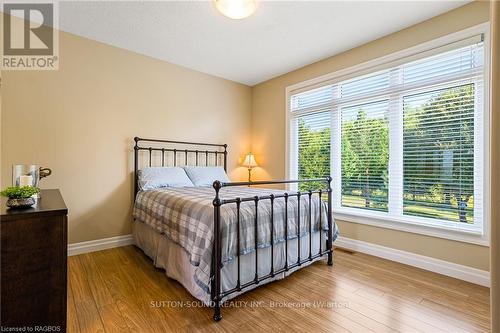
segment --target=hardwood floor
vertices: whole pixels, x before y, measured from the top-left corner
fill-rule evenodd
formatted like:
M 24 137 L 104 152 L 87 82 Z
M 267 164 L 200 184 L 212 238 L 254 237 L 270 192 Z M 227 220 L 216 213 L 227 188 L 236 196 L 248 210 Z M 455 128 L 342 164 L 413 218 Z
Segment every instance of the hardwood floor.
M 223 319 L 219 322 L 212 322 L 212 309 L 203 307 L 177 282 L 166 277 L 164 271 L 154 268 L 151 261 L 138 249 L 133 246 L 119 248 L 70 257 L 68 271 L 68 332 L 75 332 L 242 332 L 253 331 L 354 332 L 489 332 L 489 289 L 419 269 L 359 253 L 352 253 L 336 250 L 333 268 L 321 261 L 294 273 L 288 278 L 261 287 L 234 299 L 231 308 L 222 308 Z

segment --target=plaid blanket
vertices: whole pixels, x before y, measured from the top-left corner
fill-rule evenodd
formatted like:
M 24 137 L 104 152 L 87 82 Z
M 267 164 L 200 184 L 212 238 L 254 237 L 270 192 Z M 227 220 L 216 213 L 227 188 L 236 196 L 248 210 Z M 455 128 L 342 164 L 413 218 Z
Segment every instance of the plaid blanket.
M 212 257 L 214 212 L 213 202 L 215 195 L 215 190 L 210 187 L 190 187 L 188 188 L 165 188 L 138 192 L 136 199 L 133 214 L 135 220 L 148 225 L 181 246 L 189 255 L 191 264 L 196 267 L 195 281 L 205 290 L 209 293 L 211 264 Z M 288 239 L 296 238 L 300 231 L 300 236 L 308 234 L 310 226 L 314 232 L 320 229 L 328 230 L 327 219 L 327 208 L 325 202 L 320 201 L 317 194 L 312 196 L 310 210 L 308 194 L 301 196 L 300 205 L 300 227 L 299 229 L 297 210 L 298 201 L 297 197 L 289 197 L 288 202 Z M 237 247 L 237 211 L 236 204 L 226 204 L 221 206 L 220 213 L 220 220 L 222 251 L 222 264 L 226 263 L 236 257 Z M 242 202 L 240 208 L 240 255 L 255 251 L 255 202 Z M 260 200 L 257 207 L 258 249 L 271 246 L 271 222 L 270 218 L 271 208 L 270 200 Z M 282 195 L 284 191 L 268 189 L 243 187 L 226 187 L 221 189 L 220 194 L 221 199 L 230 199 L 268 195 L 272 193 Z M 275 244 L 285 240 L 285 203 L 284 198 L 276 198 L 274 202 L 274 217 L 273 240 Z M 334 222 L 334 240 L 339 232 Z M 320 203 L 322 206 L 320 219 Z

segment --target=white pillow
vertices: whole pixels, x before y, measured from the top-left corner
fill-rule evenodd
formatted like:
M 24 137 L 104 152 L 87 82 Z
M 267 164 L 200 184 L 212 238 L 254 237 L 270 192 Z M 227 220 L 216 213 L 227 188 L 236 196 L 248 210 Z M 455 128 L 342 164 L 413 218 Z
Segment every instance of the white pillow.
M 228 182 L 230 181 L 226 173 L 222 167 L 206 167 L 200 166 L 202 167 L 183 167 L 186 173 L 192 182 L 195 186 L 212 186 L 214 181 L 218 180 L 222 182 Z
M 194 186 L 190 179 L 188 177 L 183 169 L 179 167 L 147 167 L 143 169 L 138 171 L 138 184 L 140 190 L 147 190 L 164 187 L 190 187 Z

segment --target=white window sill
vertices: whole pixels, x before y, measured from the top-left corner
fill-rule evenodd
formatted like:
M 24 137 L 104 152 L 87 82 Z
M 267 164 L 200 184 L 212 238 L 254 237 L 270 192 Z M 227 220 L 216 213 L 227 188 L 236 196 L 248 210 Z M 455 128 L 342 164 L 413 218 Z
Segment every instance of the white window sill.
M 401 217 L 387 216 L 386 214 L 377 212 L 360 212 L 356 209 L 342 208 L 334 208 L 333 213 L 334 219 L 342 221 L 350 222 L 373 226 L 434 237 L 485 246 L 489 246 L 489 239 L 479 228 L 451 228 L 443 224 L 422 223 L 423 219 L 408 217 Z M 449 225 L 453 225 L 452 221 Z M 417 223 L 415 220 L 419 220 Z

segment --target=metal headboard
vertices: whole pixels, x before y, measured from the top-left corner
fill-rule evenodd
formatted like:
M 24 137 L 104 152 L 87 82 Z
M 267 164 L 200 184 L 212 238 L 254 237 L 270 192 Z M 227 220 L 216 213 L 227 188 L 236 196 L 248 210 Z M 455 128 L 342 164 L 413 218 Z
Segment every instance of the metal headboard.
M 151 166 L 178 166 L 180 161 L 184 161 L 183 165 L 188 165 L 190 158 L 193 160 L 193 156 L 195 162 L 189 165 L 196 166 L 209 166 L 209 157 L 214 156 L 215 167 L 219 165 L 219 157 L 223 155 L 223 166 L 225 171 L 227 171 L 227 144 L 220 144 L 189 142 L 165 140 L 134 137 L 135 144 L 134 147 L 134 197 L 138 191 L 138 178 L 139 162 L 140 156 L 139 151 L 147 151 L 146 157 L 150 160 L 145 164 Z M 160 154 L 161 162 L 159 165 L 153 165 L 153 154 Z M 168 163 L 168 159 L 165 154 L 172 153 L 172 163 Z M 200 146 L 207 147 L 206 150 L 190 148 Z M 184 147 L 184 149 L 177 148 L 177 146 Z

